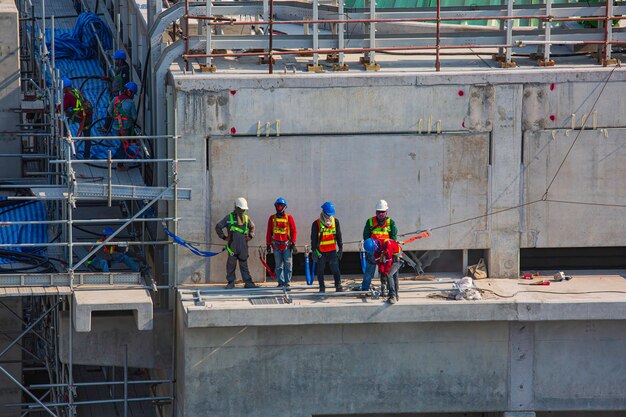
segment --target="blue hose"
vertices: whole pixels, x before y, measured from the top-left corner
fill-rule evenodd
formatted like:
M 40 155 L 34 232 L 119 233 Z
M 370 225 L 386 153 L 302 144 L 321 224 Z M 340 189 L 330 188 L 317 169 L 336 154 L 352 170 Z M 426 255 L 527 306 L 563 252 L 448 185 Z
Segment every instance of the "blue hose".
M 360 257 L 361 267 L 364 275 L 367 267 L 366 255 L 365 251 L 360 251 Z
M 94 13 L 83 13 L 79 15 L 74 28 L 71 33 L 55 31 L 55 59 L 66 59 L 83 60 L 88 59 L 96 55 L 97 47 L 97 39 L 99 39 L 104 49 L 107 50 L 112 49 L 112 33 L 105 23 Z M 48 49 L 51 50 L 50 42 L 47 42 Z M 93 31 L 91 24 L 93 24 Z
M 310 262 L 309 255 L 306 255 L 305 258 L 305 271 L 306 281 L 307 285 L 312 285 L 313 281 L 313 280 L 310 268 Z

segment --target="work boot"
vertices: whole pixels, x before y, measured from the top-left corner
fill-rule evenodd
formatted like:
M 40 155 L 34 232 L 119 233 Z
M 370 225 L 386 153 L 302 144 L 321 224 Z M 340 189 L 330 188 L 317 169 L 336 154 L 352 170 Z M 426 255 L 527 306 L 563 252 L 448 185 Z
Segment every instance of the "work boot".
M 250 282 L 246 282 L 244 286 L 244 288 L 258 288 L 258 285 L 251 281 Z
M 320 286 L 319 288 L 319 292 L 321 293 L 325 293 L 325 286 Z
M 235 283 L 233 282 L 228 282 L 228 283 L 225 288 L 227 289 L 231 289 L 235 288 Z
M 276 287 L 278 288 L 282 288 L 284 285 L 285 284 L 279 283 L 278 283 Z
M 344 292 L 344 290 L 342 286 L 338 286 L 337 288 L 336 286 L 336 292 Z
M 395 297 L 394 296 L 390 296 L 387 301 L 388 303 L 393 305 L 394 304 L 397 302 Z

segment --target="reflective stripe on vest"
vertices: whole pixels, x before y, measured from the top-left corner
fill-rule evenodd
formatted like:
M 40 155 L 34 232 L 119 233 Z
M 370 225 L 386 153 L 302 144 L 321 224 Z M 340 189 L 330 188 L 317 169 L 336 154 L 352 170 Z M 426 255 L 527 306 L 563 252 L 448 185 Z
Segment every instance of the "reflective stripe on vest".
M 386 218 L 384 225 L 378 225 L 377 221 L 375 216 L 369 219 L 369 223 L 371 234 L 371 238 L 374 239 L 385 240 L 390 238 L 390 233 L 391 229 L 390 224 L 390 219 Z
M 229 218 L 230 227 L 229 225 L 229 231 L 234 231 L 247 235 L 249 230 L 248 225 L 248 216 L 244 214 L 244 225 L 242 226 L 246 227 L 243 229 L 237 225 L 237 223 L 234 218 L 233 213 L 230 213 Z
M 120 99 L 121 95 L 115 98 L 113 106 L 113 117 L 119 121 L 125 121 L 129 119 L 124 115 L 122 107 L 122 103 L 129 98 L 127 97 L 126 97 L 121 100 Z
M 333 217 L 331 227 L 326 227 L 318 218 L 319 238 L 319 252 L 329 252 L 336 251 L 336 242 L 335 235 L 336 233 L 335 220 Z
M 277 217 L 275 214 L 273 217 L 273 230 L 272 228 L 273 234 L 272 239 L 277 242 L 282 243 L 287 243 L 290 239 L 289 216 L 290 215 L 286 214 L 283 218 Z
M 110 245 L 104 245 L 102 248 L 105 253 L 109 255 L 112 255 L 115 251 L 115 247 Z M 102 238 L 101 238 L 96 241 L 99 243 L 103 242 L 106 239 Z
M 75 99 L 76 99 L 76 103 L 75 107 L 71 108 L 74 113 L 83 112 L 84 108 L 83 101 L 83 96 L 81 92 L 75 88 L 70 88 L 70 92 Z

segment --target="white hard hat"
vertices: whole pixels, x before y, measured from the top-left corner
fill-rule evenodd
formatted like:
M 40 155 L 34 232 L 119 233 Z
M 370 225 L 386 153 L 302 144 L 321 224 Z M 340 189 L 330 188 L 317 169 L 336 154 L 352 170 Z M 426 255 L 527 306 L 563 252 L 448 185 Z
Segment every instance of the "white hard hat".
M 236 199 L 234 203 L 235 207 L 239 208 L 243 210 L 248 210 L 248 205 L 246 199 L 242 197 L 240 197 Z
M 386 201 L 384 200 L 379 200 L 376 206 L 376 211 L 387 211 L 388 209 L 388 205 Z

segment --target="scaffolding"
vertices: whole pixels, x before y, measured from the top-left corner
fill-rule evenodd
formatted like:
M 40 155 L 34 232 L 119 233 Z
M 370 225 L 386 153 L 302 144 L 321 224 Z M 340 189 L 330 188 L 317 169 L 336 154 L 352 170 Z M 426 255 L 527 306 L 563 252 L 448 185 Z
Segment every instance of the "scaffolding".
M 21 390 L 24 400 L 0 406 L 0 413 L 12 410 L 22 416 L 33 415 L 74 416 L 79 406 L 112 404 L 120 406 L 125 417 L 133 403 L 146 402 L 160 409 L 173 402 L 173 362 L 163 367 L 171 370 L 167 378 L 129 380 L 128 345 L 123 346 L 125 358 L 122 375 L 115 376 L 116 367 L 103 368 L 105 381 L 76 382 L 76 371 L 73 359 L 74 340 L 73 299 L 76 292 L 139 289 L 147 290 L 156 302 L 167 308 L 175 308 L 169 303 L 175 290 L 174 268 L 176 255 L 161 226 L 177 232 L 177 201 L 191 199 L 191 191 L 178 185 L 178 165 L 194 161 L 177 157 L 178 135 L 158 135 L 73 137 L 69 121 L 63 111 L 62 75 L 55 60 L 55 28 L 60 16 L 47 15 L 46 1 L 19 0 L 18 4 L 22 100 L 17 131 L 1 133 L 20 137 L 22 152 L 0 154 L 4 158 L 20 158 L 22 174 L 0 185 L 0 190 L 9 202 L 44 202 L 47 216 L 45 220 L 4 221 L 1 226 L 42 225 L 47 229 L 48 241 L 35 243 L 1 243 L 0 250 L 37 249 L 48 262 L 45 268 L 4 268 L 0 274 L 0 309 L 20 322 L 21 331 L 14 335 L 2 332 L 10 341 L 0 352 L 0 359 L 13 349 L 21 349 L 23 369 L 37 369 L 46 375 L 46 383 L 26 383 L 0 360 L 0 372 Z M 109 150 L 107 159 L 76 160 L 77 141 L 123 141 L 128 139 L 138 142 L 142 158 L 114 159 Z M 140 272 L 118 271 L 109 272 L 95 271 L 89 262 L 104 246 L 128 248 L 141 263 Z M 106 385 L 111 395 L 108 399 L 86 400 L 77 397 L 79 389 Z M 63 316 L 67 322 L 67 357 L 62 361 L 59 349 Z M 98 233 L 83 228 L 113 226 L 113 232 L 104 239 L 84 238 Z M 80 215 L 81 211 L 95 208 L 121 211 L 119 216 Z M 98 40 L 98 60 L 107 68 L 111 67 L 110 54 Z M 130 397 L 129 387 L 141 385 L 154 390 L 149 395 Z M 132 173 L 120 174 L 114 169 L 117 163 L 131 164 Z M 165 395 L 157 395 L 157 386 L 168 387 Z M 81 8 L 88 12 L 91 6 L 81 1 Z M 97 177 L 87 177 L 84 172 L 99 173 Z M 72 12 L 63 17 L 72 19 Z
M 165 133 L 165 84 L 162 75 L 176 59 L 189 71 L 216 72 L 215 58 L 259 57 L 271 75 L 275 56 L 298 56 L 308 59 L 311 72 L 320 68 L 320 54 L 332 56 L 333 70 L 346 71 L 346 54 L 359 55 L 367 70 L 379 70 L 376 52 L 428 52 L 434 54 L 434 69 L 440 72 L 444 53 L 463 54 L 466 49 L 494 50 L 503 67 L 514 67 L 513 51 L 526 45 L 537 45 L 539 65 L 553 64 L 553 45 L 583 45 L 599 47 L 598 63 L 605 66 L 612 63 L 613 47 L 626 44 L 626 32 L 611 23 L 622 19 L 626 7 L 608 0 L 596 3 L 558 3 L 548 0 L 541 4 L 519 5 L 507 0 L 497 7 L 443 7 L 440 0 L 431 8 L 378 9 L 374 0 L 366 8 L 346 10 L 343 0 L 323 5 L 317 0 L 310 2 L 276 2 L 268 0 L 244 2 L 182 1 L 175 3 L 147 0 L 147 22 L 137 17 L 142 13 L 137 3 L 118 0 L 95 1 L 95 6 L 81 1 L 81 9 L 102 12 L 107 23 L 115 29 L 115 49 L 128 45 L 130 61 L 145 90 L 142 118 L 148 134 L 132 137 L 116 136 L 72 137 L 71 126 L 62 110 L 61 74 L 55 61 L 54 38 L 59 15 L 47 16 L 46 1 L 19 0 L 20 50 L 23 101 L 17 132 L 9 132 L 21 138 L 22 153 L 0 153 L 0 157 L 21 159 L 21 175 L 0 187 L 10 201 L 44 201 L 48 215 L 47 220 L 7 222 L 3 225 L 45 224 L 52 239 L 41 243 L 0 244 L 0 249 L 45 248 L 55 270 L 0 273 L 0 309 L 20 321 L 21 331 L 8 337 L 10 343 L 0 351 L 0 359 L 12 349 L 21 349 L 22 364 L 46 373 L 46 383 L 25 383 L 0 361 L 0 371 L 23 392 L 25 400 L 3 406 L 18 410 L 21 415 L 74 416 L 81 405 L 119 404 L 125 417 L 133 403 L 148 402 L 165 411 L 164 405 L 174 409 L 175 360 L 170 361 L 168 377 L 134 381 L 129 380 L 128 345 L 124 346 L 124 365 L 121 379 L 114 366 L 106 370 L 106 381 L 77 382 L 72 352 L 74 344 L 73 297 L 79 290 L 144 289 L 172 311 L 176 308 L 173 295 L 176 290 L 176 251 L 159 227 L 164 224 L 177 235 L 178 201 L 191 199 L 191 190 L 178 186 L 179 165 L 195 161 L 178 157 L 178 136 Z M 84 160 L 76 159 L 77 141 L 137 140 L 145 158 L 141 159 L 116 159 Z M 106 245 L 134 248 L 145 264 L 140 272 L 104 272 L 90 270 L 88 260 Z M 465 36 L 446 34 L 441 25 L 454 22 L 495 20 L 499 29 Z M 377 24 L 416 24 L 430 24 L 426 31 L 398 36 L 378 32 Z M 113 233 L 103 240 L 85 239 L 76 232 L 80 227 L 115 225 Z M 117 208 L 125 215 L 100 218 L 78 215 L 86 206 Z M 83 400 L 77 394 L 82 388 L 107 386 L 111 399 Z M 112 168 L 116 162 L 136 164 L 136 182 L 128 182 Z M 68 360 L 61 360 L 59 342 L 61 323 L 67 315 Z M 234 298 L 218 293 L 181 292 L 199 304 L 208 299 Z M 145 396 L 129 397 L 129 386 L 168 387 Z M 302 26 L 304 35 L 273 34 L 280 25 Z M 103 68 L 111 68 L 110 53 L 98 44 L 98 58 Z M 257 298 L 298 298 L 297 294 L 288 295 L 261 289 Z M 223 27 L 250 27 L 250 35 L 224 35 Z M 597 22 L 597 28 L 555 27 L 559 23 L 574 23 L 582 21 Z M 537 20 L 537 28 L 522 31 L 514 24 L 521 19 Z M 87 170 L 98 172 L 97 180 L 84 175 Z M 191 32 L 191 21 L 198 22 L 196 34 Z M 15 305 L 5 301 L 11 298 L 21 300 Z M 51 40 L 52 50 L 47 48 L 46 39 Z M 298 19 L 278 16 L 308 16 Z

